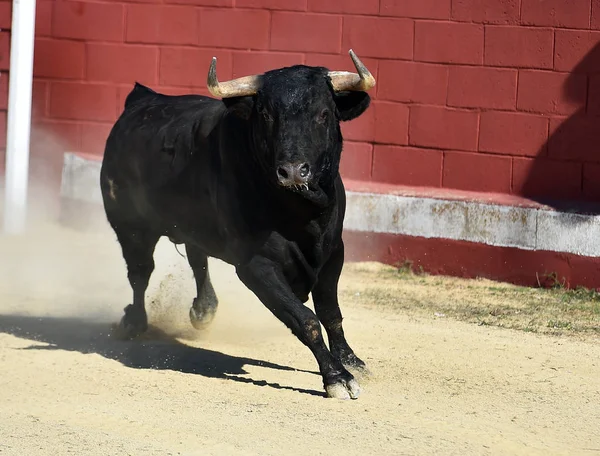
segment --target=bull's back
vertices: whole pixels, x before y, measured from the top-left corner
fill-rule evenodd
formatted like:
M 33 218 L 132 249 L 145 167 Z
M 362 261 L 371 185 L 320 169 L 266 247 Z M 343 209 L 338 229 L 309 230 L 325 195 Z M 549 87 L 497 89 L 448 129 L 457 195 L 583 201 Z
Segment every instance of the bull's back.
M 199 175 L 209 175 L 214 157 L 209 145 L 208 135 L 220 117 L 224 108 L 221 101 L 198 95 L 172 96 L 160 94 L 137 83 L 126 99 L 123 112 L 113 127 L 107 139 L 101 171 L 101 186 L 106 209 L 127 218 L 145 218 L 144 223 L 150 220 L 163 220 L 167 225 L 176 215 L 173 210 L 194 203 L 187 189 Z
M 190 162 L 193 155 L 206 154 L 206 138 L 224 111 L 223 105 L 221 101 L 198 95 L 171 96 L 161 94 L 137 83 L 126 99 L 123 112 L 113 127 L 107 139 L 104 156 L 105 165 L 114 173 L 123 175 L 130 182 L 159 184 L 181 173 Z

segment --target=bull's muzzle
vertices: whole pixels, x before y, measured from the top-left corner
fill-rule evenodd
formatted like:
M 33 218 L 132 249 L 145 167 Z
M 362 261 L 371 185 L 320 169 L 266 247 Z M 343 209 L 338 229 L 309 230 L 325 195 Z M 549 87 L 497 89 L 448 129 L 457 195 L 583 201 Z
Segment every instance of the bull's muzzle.
M 308 182 L 311 176 L 311 171 L 308 163 L 285 163 L 278 166 L 277 171 L 277 177 L 279 184 L 285 187 L 308 187 Z

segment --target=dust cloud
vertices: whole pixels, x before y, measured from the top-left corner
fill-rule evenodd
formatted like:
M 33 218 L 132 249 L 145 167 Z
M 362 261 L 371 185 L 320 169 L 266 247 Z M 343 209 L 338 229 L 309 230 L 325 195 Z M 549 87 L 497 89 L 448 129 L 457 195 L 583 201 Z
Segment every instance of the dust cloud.
M 68 224 L 61 220 L 61 210 L 68 202 L 59 197 L 60 179 L 56 169 L 50 173 L 48 162 L 32 156 L 30 168 L 31 176 L 28 203 L 28 222 L 24 233 L 16 235 L 0 234 L 0 316 L 15 315 L 34 317 L 73 318 L 111 325 L 118 323 L 122 316 L 124 307 L 132 302 L 132 294 L 127 278 L 126 267 L 115 235 L 104 216 L 102 205 L 69 212 Z M 212 326 L 199 332 L 190 325 L 188 313 L 196 292 L 192 271 L 187 262 L 184 245 L 176 247 L 166 238 L 162 238 L 156 247 L 154 257 L 156 266 L 146 294 L 146 306 L 151 326 L 170 336 L 192 340 L 217 338 L 223 342 L 268 337 L 268 333 L 283 334 L 287 331 L 237 278 L 233 267 L 218 260 L 209 259 L 209 273 L 219 300 L 219 309 Z M 0 192 L 0 215 L 4 218 L 3 209 L 4 195 Z

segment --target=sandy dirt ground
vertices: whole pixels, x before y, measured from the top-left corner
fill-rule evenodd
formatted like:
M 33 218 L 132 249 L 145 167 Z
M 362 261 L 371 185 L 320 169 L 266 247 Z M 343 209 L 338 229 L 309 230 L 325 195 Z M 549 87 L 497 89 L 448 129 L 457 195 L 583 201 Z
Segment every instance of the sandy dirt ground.
M 107 228 L 91 234 L 53 226 L 40 227 L 25 237 L 0 237 L 0 455 L 323 455 L 587 455 L 600 454 L 600 343 L 597 338 L 583 339 L 541 335 L 466 323 L 425 315 L 413 316 L 393 307 L 377 307 L 358 299 L 343 303 L 346 333 L 351 344 L 373 371 L 372 378 L 360 380 L 364 391 L 357 401 L 326 399 L 313 356 L 238 281 L 231 266 L 212 260 L 211 274 L 221 305 L 212 327 L 204 332 L 194 331 L 186 318 L 194 293 L 191 273 L 172 245 L 162 240 L 156 252 L 157 267 L 147 297 L 152 329 L 144 339 L 124 343 L 110 338 L 110 329 L 131 299 L 118 244 Z M 342 285 L 365 281 L 360 268 L 347 264 Z

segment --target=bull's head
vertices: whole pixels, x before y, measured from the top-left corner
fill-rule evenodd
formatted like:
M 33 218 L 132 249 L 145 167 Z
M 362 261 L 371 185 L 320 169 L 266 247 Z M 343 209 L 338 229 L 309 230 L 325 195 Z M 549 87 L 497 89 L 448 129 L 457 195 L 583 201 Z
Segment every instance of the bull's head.
M 369 106 L 370 98 L 366 91 L 375 86 L 375 79 L 351 49 L 350 55 L 358 73 L 339 71 L 330 71 L 325 68 L 299 65 L 223 82 L 218 81 L 216 71 L 216 57 L 212 61 L 208 76 L 208 87 L 212 95 L 221 97 L 232 113 L 251 123 L 256 148 L 260 155 L 260 159 L 273 181 L 284 187 L 299 192 L 314 190 L 338 173 L 342 145 L 339 121 L 348 121 L 361 115 Z

